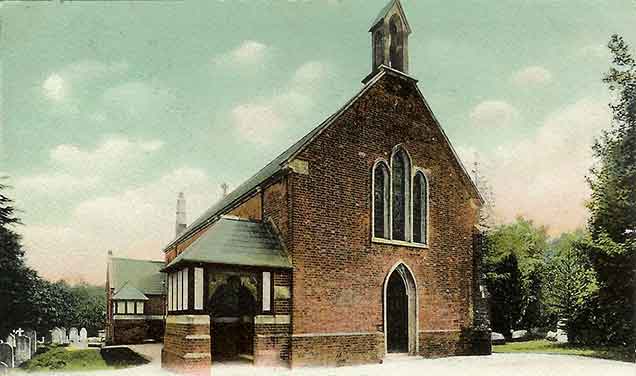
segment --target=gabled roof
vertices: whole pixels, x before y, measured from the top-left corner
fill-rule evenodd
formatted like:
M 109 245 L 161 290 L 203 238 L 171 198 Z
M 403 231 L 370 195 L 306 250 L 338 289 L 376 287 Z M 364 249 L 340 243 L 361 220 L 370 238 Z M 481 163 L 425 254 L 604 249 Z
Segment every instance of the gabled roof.
M 154 261 L 112 257 L 110 257 L 108 266 L 109 286 L 117 292 L 125 286 L 133 287 L 144 294 L 153 295 L 160 295 L 164 294 L 164 287 L 165 275 L 160 271 L 164 265 L 164 261 Z
M 380 23 L 384 21 L 384 20 L 392 10 L 394 6 L 397 6 L 398 11 L 403 21 L 407 31 L 410 35 L 411 29 L 407 19 L 403 8 L 399 0 L 391 0 L 380 12 L 373 22 L 369 30 L 370 32 Z
M 267 180 L 283 171 L 287 163 L 293 159 L 306 145 L 325 129 L 346 110 L 378 80 L 383 76 L 378 73 L 375 77 L 368 81 L 364 87 L 342 107 L 302 138 L 278 156 L 254 175 L 243 183 L 221 200 L 206 211 L 187 228 L 183 233 L 178 236 L 164 248 L 164 252 L 175 244 L 188 237 L 206 224 L 211 222 L 247 195 L 251 193 Z
M 126 283 L 123 287 L 116 291 L 111 300 L 140 300 L 142 301 L 149 300 L 149 298 L 136 288 Z
M 294 159 L 306 146 L 326 129 L 378 81 L 386 74 L 392 74 L 413 81 L 421 98 L 450 148 L 452 153 L 481 202 L 484 200 L 458 156 L 440 124 L 435 117 L 423 95 L 416 84 L 417 80 L 400 71 L 381 64 L 376 73 L 366 77 L 363 81 L 364 87 L 337 111 L 302 138 L 247 180 L 225 197 L 206 211 L 188 227 L 185 231 L 163 248 L 165 252 L 179 242 L 186 239 L 204 226 L 217 220 L 236 204 L 253 193 L 265 182 L 285 170 L 287 163 Z
M 200 237 L 195 241 L 182 253 L 166 266 L 165 270 L 171 269 L 177 265 L 186 262 L 196 262 L 233 265 L 284 268 L 292 268 L 291 263 L 276 236 L 269 231 L 266 224 L 262 222 L 257 222 L 228 217 L 224 216 L 216 222 Z

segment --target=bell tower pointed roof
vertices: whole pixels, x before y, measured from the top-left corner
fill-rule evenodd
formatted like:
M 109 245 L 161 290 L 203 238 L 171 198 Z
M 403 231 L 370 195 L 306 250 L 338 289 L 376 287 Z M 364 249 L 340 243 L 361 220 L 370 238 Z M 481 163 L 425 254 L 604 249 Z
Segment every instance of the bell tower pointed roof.
M 372 68 L 370 76 L 374 76 L 383 67 L 388 67 L 408 75 L 409 69 L 409 59 L 408 40 L 411 33 L 411 29 L 406 17 L 404 10 L 399 0 L 391 0 L 381 11 L 374 21 L 369 31 L 371 33 L 372 53 Z
M 411 28 L 406 17 L 406 15 L 400 1 L 398 0 L 392 0 L 382 9 L 374 20 L 368 32 L 373 32 L 378 26 L 388 21 L 392 14 L 397 12 L 400 16 L 405 27 L 405 31 L 409 34 L 411 33 Z

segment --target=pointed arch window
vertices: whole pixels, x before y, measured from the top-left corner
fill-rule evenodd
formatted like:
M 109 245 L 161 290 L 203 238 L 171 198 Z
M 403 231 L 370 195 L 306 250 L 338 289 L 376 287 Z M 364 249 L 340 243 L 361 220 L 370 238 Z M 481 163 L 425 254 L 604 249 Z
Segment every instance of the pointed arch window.
M 374 55 L 374 69 L 384 63 L 384 34 L 382 30 L 377 30 L 374 35 L 374 49 L 373 47 Z
M 389 195 L 390 187 L 389 170 L 385 162 L 378 162 L 373 171 L 374 186 L 373 201 L 373 237 L 389 239 Z
M 425 175 L 420 170 L 415 174 L 413 192 L 413 241 L 417 243 L 426 244 L 428 235 L 428 183 Z
M 391 176 L 392 182 L 392 240 L 410 241 L 409 225 L 410 223 L 410 195 L 411 165 L 409 155 L 400 147 L 394 154 L 392 160 L 392 172 Z
M 394 15 L 390 20 L 389 24 L 390 40 L 390 46 L 389 50 L 390 56 L 390 63 L 392 68 L 402 71 L 404 69 L 403 62 L 403 45 L 402 26 L 402 22 L 398 16 Z

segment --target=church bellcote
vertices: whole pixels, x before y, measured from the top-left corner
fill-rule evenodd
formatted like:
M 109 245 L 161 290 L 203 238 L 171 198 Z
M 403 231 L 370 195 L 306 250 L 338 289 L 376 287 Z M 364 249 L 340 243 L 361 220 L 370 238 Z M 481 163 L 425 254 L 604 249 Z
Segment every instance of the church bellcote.
M 369 31 L 372 35 L 373 65 L 373 70 L 372 74 L 375 74 L 382 65 L 387 66 L 404 73 L 408 75 L 408 37 L 411 33 L 411 29 L 406 18 L 403 8 L 399 0 L 391 0 L 382 10 L 373 23 Z

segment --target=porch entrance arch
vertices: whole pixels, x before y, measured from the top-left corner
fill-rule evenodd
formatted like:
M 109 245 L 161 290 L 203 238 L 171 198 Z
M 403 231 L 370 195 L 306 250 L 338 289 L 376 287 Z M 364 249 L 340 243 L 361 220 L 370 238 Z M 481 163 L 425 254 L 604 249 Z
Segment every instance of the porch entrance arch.
M 404 263 L 400 262 L 393 267 L 389 272 L 385 280 L 384 287 L 384 317 L 385 339 L 385 351 L 388 353 L 407 353 L 410 355 L 417 355 L 417 286 L 413 275 L 410 270 Z

